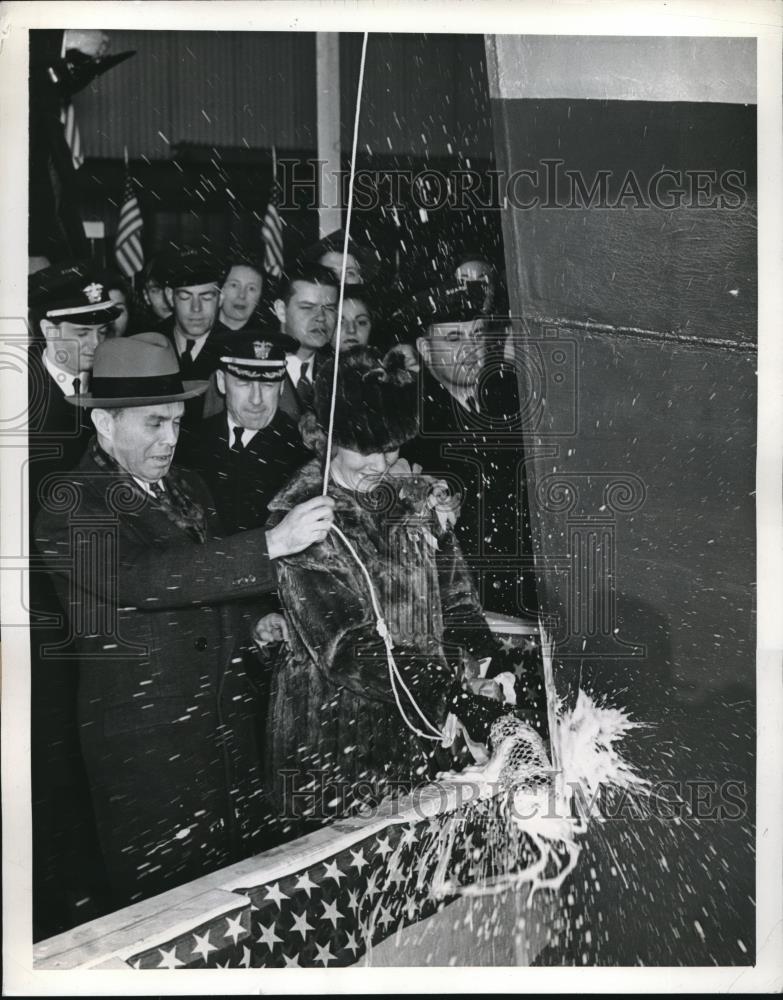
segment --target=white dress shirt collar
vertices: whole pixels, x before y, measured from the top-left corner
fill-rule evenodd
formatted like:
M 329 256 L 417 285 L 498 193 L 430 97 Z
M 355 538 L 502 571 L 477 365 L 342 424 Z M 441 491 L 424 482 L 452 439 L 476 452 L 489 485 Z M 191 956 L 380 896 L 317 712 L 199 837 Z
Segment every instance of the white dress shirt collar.
M 48 355 L 44 354 L 44 364 L 50 374 L 65 396 L 70 396 L 75 395 L 73 383 L 74 379 L 78 377 L 80 381 L 80 393 L 86 393 L 88 386 L 89 374 L 83 371 L 77 376 L 72 373 L 67 371 L 59 366 L 48 357 Z
M 286 354 L 286 366 L 289 377 L 295 386 L 300 378 L 302 366 L 306 363 L 308 367 L 306 372 L 305 377 L 308 382 L 313 382 L 313 367 L 315 355 L 313 355 L 308 359 L 302 359 L 296 353 Z
M 248 429 L 243 427 L 242 432 L 242 446 L 246 447 L 258 432 L 257 430 Z M 233 446 L 234 438 L 234 428 L 240 426 L 234 422 L 230 415 L 227 414 L 228 427 L 229 431 L 228 438 L 229 447 Z
M 197 338 L 186 338 L 176 327 L 174 333 L 177 350 L 180 356 L 185 352 L 188 342 L 192 344 L 191 358 L 195 360 L 203 348 L 210 334 Z
M 135 476 L 133 476 L 134 481 L 150 496 L 154 498 L 155 496 L 150 483 Z M 161 489 L 165 492 L 166 490 L 164 482 L 162 480 L 158 480 L 157 482 Z

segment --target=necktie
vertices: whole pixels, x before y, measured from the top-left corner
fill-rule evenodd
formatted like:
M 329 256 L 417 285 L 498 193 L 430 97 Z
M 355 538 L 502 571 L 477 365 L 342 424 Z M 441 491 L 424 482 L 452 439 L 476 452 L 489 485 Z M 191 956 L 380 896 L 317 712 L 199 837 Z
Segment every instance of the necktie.
M 72 383 L 74 395 L 81 395 L 81 380 L 78 376 L 74 378 Z
M 161 501 L 165 494 L 165 492 L 162 487 L 160 481 L 154 483 L 150 483 L 150 490 L 157 501 Z
M 312 382 L 307 379 L 307 374 L 310 363 L 311 362 L 307 361 L 302 364 L 300 372 L 300 376 L 296 386 L 302 404 L 307 407 L 311 405 L 314 395 L 314 390 Z
M 465 403 L 467 408 L 470 413 L 474 414 L 478 414 L 478 407 L 476 397 L 472 395 L 466 398 Z
M 241 453 L 243 449 L 242 437 L 244 428 L 240 426 L 234 426 L 233 431 L 234 439 L 231 446 L 231 450 L 237 453 Z
M 195 341 L 191 339 L 187 339 L 185 348 L 181 356 L 181 360 L 183 364 L 190 365 L 194 361 L 192 352 L 195 345 Z

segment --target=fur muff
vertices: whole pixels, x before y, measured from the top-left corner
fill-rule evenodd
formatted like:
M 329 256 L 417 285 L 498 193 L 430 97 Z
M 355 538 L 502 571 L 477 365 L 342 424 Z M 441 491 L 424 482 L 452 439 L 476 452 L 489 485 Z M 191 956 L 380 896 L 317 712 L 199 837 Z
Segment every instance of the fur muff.
M 376 351 L 370 348 L 358 346 L 340 355 L 336 394 L 333 442 L 339 446 L 365 455 L 393 451 L 418 433 L 418 398 L 416 377 L 406 369 L 403 357 L 393 354 L 384 361 Z M 315 409 L 320 425 L 328 428 L 335 359 L 323 366 L 316 377 L 315 390 Z

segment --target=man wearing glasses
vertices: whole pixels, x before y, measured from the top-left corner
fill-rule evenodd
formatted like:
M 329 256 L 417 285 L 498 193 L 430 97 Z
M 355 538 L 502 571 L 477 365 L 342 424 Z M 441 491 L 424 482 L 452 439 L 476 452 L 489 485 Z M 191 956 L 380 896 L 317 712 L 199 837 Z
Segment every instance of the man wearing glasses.
M 515 616 L 535 615 L 538 606 L 532 569 L 526 475 L 522 431 L 522 414 L 517 371 L 505 357 L 506 320 L 497 321 L 483 315 L 478 290 L 455 280 L 418 294 L 413 301 L 420 333 L 415 342 L 421 361 L 419 435 L 400 450 L 411 465 L 418 464 L 424 472 L 446 480 L 462 500 L 455 533 L 465 557 L 474 574 L 485 609 Z

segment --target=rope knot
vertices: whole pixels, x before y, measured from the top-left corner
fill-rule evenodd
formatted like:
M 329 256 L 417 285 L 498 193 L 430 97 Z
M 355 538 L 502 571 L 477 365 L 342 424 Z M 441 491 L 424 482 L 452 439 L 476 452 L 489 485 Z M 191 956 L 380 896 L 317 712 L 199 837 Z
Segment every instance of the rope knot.
M 381 617 L 376 622 L 376 629 L 379 635 L 386 644 L 390 647 L 394 644 L 392 643 L 390 630 L 385 622 Z

